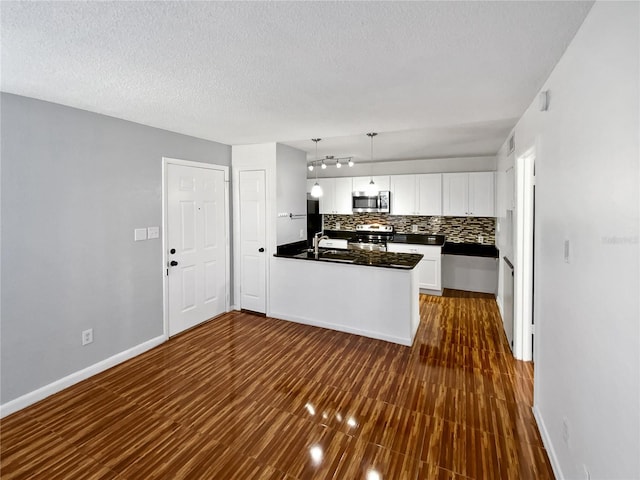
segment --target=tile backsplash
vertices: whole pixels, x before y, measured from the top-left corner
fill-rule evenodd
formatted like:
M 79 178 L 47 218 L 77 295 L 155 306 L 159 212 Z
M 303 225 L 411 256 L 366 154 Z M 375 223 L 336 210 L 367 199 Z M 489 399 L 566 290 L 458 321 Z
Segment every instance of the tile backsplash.
M 411 227 L 417 224 L 418 233 L 439 234 L 445 235 L 447 241 L 458 243 L 478 243 L 490 245 L 495 245 L 495 225 L 496 219 L 492 217 L 453 217 L 431 216 L 397 216 L 385 214 L 367 213 L 355 213 L 351 215 L 324 215 L 324 228 L 330 230 L 355 230 L 356 225 L 377 223 L 391 225 L 400 233 L 415 233 Z

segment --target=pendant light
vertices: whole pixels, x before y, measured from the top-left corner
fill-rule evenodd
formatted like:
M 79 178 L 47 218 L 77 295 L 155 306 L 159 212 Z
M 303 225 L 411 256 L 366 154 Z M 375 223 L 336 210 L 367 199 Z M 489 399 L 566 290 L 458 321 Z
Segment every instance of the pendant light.
M 316 170 L 316 181 L 312 188 L 310 193 L 312 197 L 317 198 L 322 197 L 323 193 L 322 189 L 318 182 L 317 173 L 317 168 Z M 316 157 L 316 163 L 318 160 L 318 142 L 322 139 L 318 138 L 311 140 L 315 143 Z M 323 166 L 324 168 L 324 163 Z
M 371 143 L 371 152 L 370 159 L 372 164 L 371 167 L 371 174 L 370 181 L 366 189 L 370 195 L 374 195 L 378 193 L 378 189 L 374 182 L 372 172 L 373 174 L 373 138 L 378 134 L 374 132 L 370 132 L 370 133 L 365 134 L 370 137 Z

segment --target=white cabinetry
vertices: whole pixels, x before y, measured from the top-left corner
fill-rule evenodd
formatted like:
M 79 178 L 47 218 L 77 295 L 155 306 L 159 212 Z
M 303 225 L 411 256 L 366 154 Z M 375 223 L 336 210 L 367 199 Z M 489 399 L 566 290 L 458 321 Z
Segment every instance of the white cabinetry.
M 348 240 L 344 239 L 330 239 L 332 238 L 326 239 L 326 238 L 319 241 L 319 247 L 325 248 L 342 249 L 348 249 Z
M 394 175 L 390 177 L 390 189 L 392 193 L 391 204 L 391 214 L 396 215 L 442 215 L 442 174 L 422 174 L 418 175 Z
M 494 203 L 495 199 L 494 186 L 494 172 L 476 172 L 472 173 L 454 173 L 442 175 L 442 205 L 443 215 L 448 216 L 460 216 L 491 217 L 495 216 L 495 212 Z
M 388 252 L 421 254 L 424 256 L 416 268 L 418 269 L 419 287 L 422 290 L 428 290 L 428 293 L 442 295 L 441 252 L 441 247 L 424 245 L 395 243 L 388 243 L 387 248 Z
M 319 199 L 319 213 L 324 214 L 352 214 L 352 177 L 345 177 L 341 178 L 329 178 L 317 179 L 323 191 L 323 195 Z
M 372 178 L 378 191 L 386 191 L 390 190 L 390 176 L 374 176 L 372 177 L 368 176 L 366 177 L 353 177 L 353 191 L 367 191 L 370 182 Z

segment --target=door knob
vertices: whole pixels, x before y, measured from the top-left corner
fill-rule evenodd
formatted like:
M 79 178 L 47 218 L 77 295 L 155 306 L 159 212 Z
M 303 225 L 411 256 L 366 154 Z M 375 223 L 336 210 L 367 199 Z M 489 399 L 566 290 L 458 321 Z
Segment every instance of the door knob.
M 257 250 L 262 253 L 263 252 L 265 251 L 264 248 L 263 249 L 262 247 Z
M 178 264 L 178 262 L 174 260 L 173 259 L 170 263 L 170 266 L 177 266 Z

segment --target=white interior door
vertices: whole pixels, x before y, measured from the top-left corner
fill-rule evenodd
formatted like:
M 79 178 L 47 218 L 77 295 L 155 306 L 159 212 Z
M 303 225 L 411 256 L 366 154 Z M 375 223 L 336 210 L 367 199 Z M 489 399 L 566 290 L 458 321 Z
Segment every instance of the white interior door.
M 226 201 L 225 171 L 213 169 L 173 164 L 169 163 L 166 170 L 167 182 L 167 237 L 169 335 L 174 335 L 222 313 L 226 312 L 227 294 Z
M 265 170 L 246 170 L 239 173 L 240 231 L 241 276 L 240 281 L 240 308 L 266 314 L 266 237 L 265 224 L 266 208 L 265 185 Z

